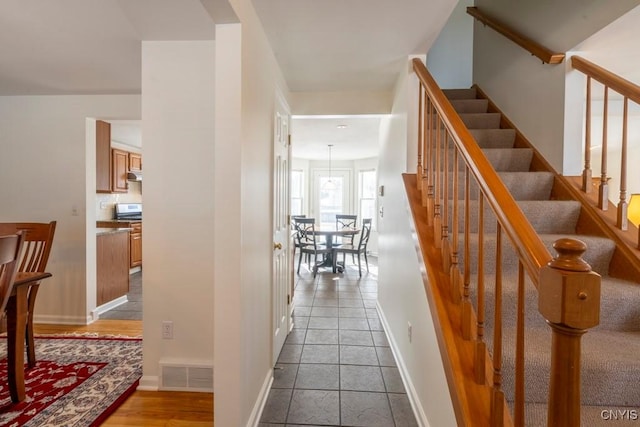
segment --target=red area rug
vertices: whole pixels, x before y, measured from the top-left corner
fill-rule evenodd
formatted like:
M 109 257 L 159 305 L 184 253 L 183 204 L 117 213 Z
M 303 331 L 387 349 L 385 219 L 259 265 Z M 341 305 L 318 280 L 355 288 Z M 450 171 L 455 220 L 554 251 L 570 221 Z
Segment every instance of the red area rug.
M 140 339 L 132 338 L 66 337 L 38 336 L 35 340 L 35 346 L 37 363 L 35 367 L 25 371 L 26 400 L 14 405 L 10 398 L 7 382 L 6 340 L 0 344 L 0 354 L 3 358 L 0 363 L 0 427 L 48 426 L 97 426 L 109 416 L 135 389 L 142 374 L 142 343 Z

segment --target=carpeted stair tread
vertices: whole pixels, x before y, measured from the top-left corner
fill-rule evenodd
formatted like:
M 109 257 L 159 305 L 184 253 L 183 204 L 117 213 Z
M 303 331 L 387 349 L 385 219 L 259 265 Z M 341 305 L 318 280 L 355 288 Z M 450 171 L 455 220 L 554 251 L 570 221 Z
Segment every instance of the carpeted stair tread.
M 482 148 L 483 152 L 494 169 L 499 172 L 525 172 L 529 171 L 531 160 L 533 156 L 533 150 L 528 148 Z M 448 171 L 454 170 L 454 149 L 449 147 L 448 152 L 449 156 L 448 161 Z M 465 167 L 465 163 L 459 155 L 458 166 L 458 170 L 463 171 Z
M 511 193 L 515 200 L 549 200 L 554 181 L 554 175 L 548 172 L 517 172 L 505 171 L 498 173 L 504 184 Z M 476 181 L 472 179 L 470 185 L 470 198 L 473 200 L 478 199 L 479 190 Z M 464 199 L 464 189 L 465 185 L 463 176 L 459 176 L 458 181 L 458 193 L 459 199 Z M 448 176 L 450 180 L 453 180 L 453 174 L 449 172 Z M 448 189 L 452 196 L 453 190 L 451 184 Z M 439 174 L 438 180 L 444 179 L 443 174 Z
M 485 129 L 500 128 L 501 114 L 499 113 L 463 113 L 459 115 L 464 123 L 468 129 Z
M 515 200 L 549 200 L 552 188 L 554 181 L 554 175 L 549 172 L 537 172 L 500 172 L 499 175 L 504 183 L 512 194 Z
M 591 266 L 592 270 L 602 275 L 608 275 L 609 266 L 611 258 L 615 249 L 615 243 L 609 239 L 595 236 L 556 234 L 540 234 L 539 237 L 545 245 L 552 256 L 556 255 L 552 245 L 559 239 L 568 237 L 575 238 L 584 242 L 588 249 L 582 258 Z M 493 274 L 496 270 L 496 242 L 497 236 L 494 234 L 485 234 L 484 239 L 484 262 L 485 274 Z M 516 253 L 507 236 L 503 234 L 502 245 L 502 267 L 504 272 L 517 271 L 518 265 L 518 259 Z M 470 234 L 471 271 L 477 271 L 478 260 L 476 256 L 478 249 L 478 234 Z M 462 266 L 463 257 L 460 253 L 460 262 Z
M 581 408 L 581 425 L 592 427 L 637 427 L 639 422 L 640 412 L 637 406 L 626 407 L 596 406 L 591 406 L 583 405 Z M 539 403 L 527 403 L 525 406 L 525 427 L 547 427 L 547 405 Z M 614 415 L 609 411 L 630 411 L 628 412 L 618 412 Z
M 590 406 L 632 406 L 640 403 L 640 369 L 640 332 L 626 332 L 598 331 L 592 330 L 582 336 L 581 390 L 582 404 Z M 525 349 L 527 356 L 525 363 L 526 389 L 525 393 L 527 402 L 546 403 L 548 396 L 548 386 L 550 367 L 551 329 L 525 329 Z M 503 388 L 507 396 L 513 396 L 516 329 L 509 328 L 503 330 Z
M 576 229 L 576 224 L 581 211 L 581 207 L 580 203 L 576 201 L 526 200 L 516 202 L 533 227 L 538 233 L 549 234 L 574 234 Z M 492 210 L 489 206 L 485 205 L 484 220 L 484 233 L 495 233 L 497 228 L 497 222 Z M 470 200 L 470 232 L 477 233 L 479 217 L 477 200 Z M 464 218 L 464 204 L 460 202 L 459 207 L 458 224 L 459 230 L 463 230 Z M 453 201 L 449 201 L 449 209 L 453 209 Z
M 511 129 L 469 129 L 470 132 L 478 144 L 482 148 L 513 148 L 515 137 L 515 130 Z
M 459 113 L 483 113 L 487 112 L 488 105 L 488 101 L 485 99 L 454 99 L 450 101 L 450 102 L 455 110 Z
M 477 92 L 475 88 L 465 88 L 463 89 L 444 89 L 443 91 L 445 95 L 449 100 L 460 99 L 475 99 Z
M 533 156 L 533 150 L 529 148 L 512 148 L 508 149 L 504 148 L 484 148 L 483 151 L 485 155 L 496 171 L 500 172 L 504 171 L 513 172 L 520 171 L 525 172 L 529 171 L 531 160 Z

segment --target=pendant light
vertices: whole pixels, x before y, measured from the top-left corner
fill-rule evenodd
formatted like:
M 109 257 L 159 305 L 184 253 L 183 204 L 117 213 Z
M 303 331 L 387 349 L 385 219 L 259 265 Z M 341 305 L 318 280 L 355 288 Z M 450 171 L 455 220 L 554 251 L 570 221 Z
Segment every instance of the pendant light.
M 332 179 L 332 159 L 331 155 L 332 149 L 333 144 L 328 144 L 328 148 L 329 156 L 328 154 L 329 168 L 329 178 L 327 182 L 323 185 L 323 189 L 326 190 L 333 190 L 337 187 L 336 186 Z

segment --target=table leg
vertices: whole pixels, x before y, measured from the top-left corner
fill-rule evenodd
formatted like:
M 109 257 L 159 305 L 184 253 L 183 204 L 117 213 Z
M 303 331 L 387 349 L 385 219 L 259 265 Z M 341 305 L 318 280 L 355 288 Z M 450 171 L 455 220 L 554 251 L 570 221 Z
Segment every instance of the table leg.
M 27 305 L 27 286 L 17 286 L 15 289 L 15 295 L 11 296 L 7 304 L 7 340 L 8 380 L 11 399 L 15 403 L 25 400 L 24 363 L 24 351 Z

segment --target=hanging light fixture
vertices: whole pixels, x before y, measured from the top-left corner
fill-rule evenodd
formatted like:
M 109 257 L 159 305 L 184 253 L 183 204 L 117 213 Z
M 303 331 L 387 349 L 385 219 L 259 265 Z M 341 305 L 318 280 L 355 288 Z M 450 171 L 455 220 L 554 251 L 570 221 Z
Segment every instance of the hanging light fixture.
M 332 159 L 331 155 L 332 149 L 333 144 L 328 144 L 328 148 L 329 156 L 328 154 L 329 168 L 329 180 L 324 183 L 323 188 L 325 190 L 333 190 L 337 187 L 336 186 L 332 179 Z

